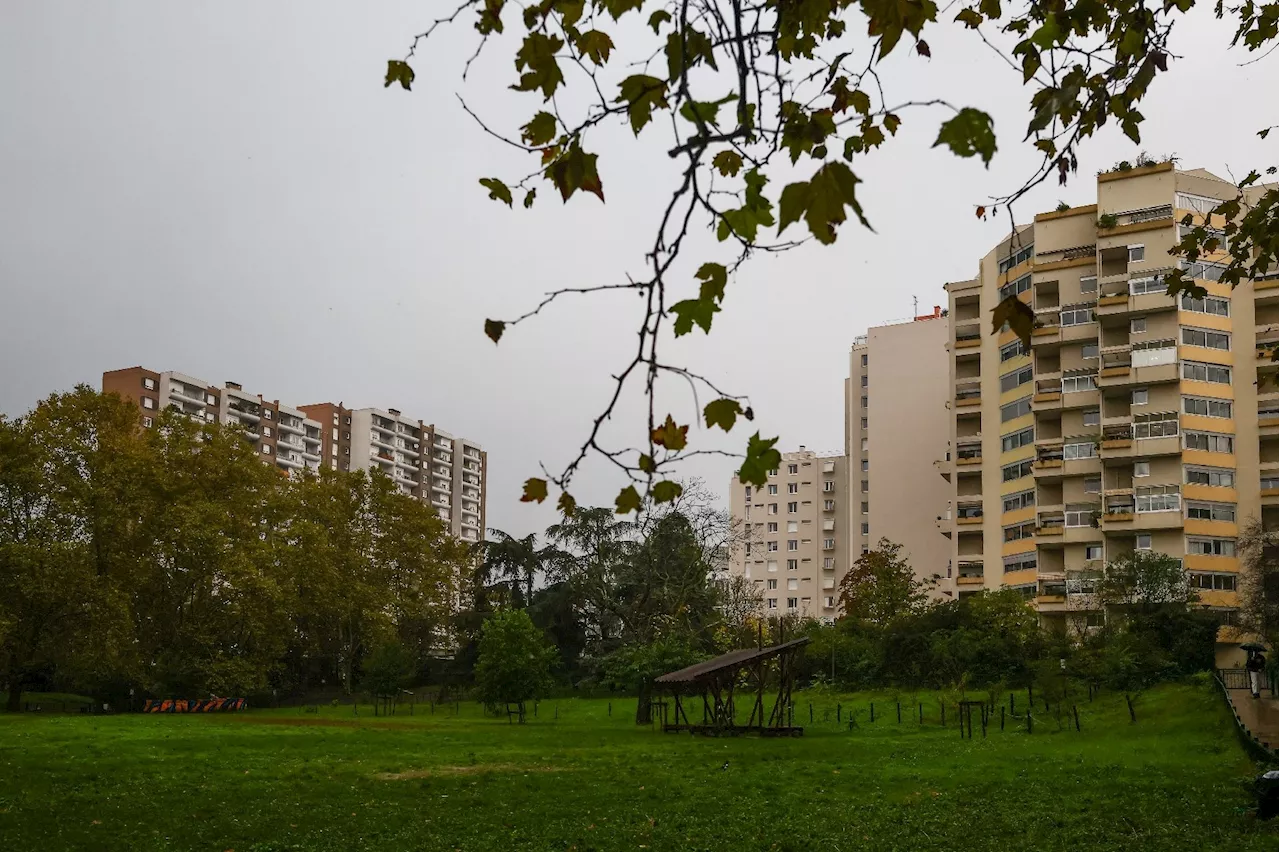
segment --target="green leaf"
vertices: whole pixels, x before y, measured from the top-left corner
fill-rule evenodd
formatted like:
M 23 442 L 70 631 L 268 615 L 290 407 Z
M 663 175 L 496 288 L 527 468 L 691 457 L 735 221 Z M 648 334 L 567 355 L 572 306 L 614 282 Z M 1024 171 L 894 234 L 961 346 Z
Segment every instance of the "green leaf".
M 869 96 L 864 92 L 860 90 L 855 90 L 849 94 L 849 104 L 859 113 L 865 115 L 869 113 L 871 108 L 871 102 Z
M 955 20 L 964 23 L 967 28 L 976 29 L 983 23 L 983 17 L 977 10 L 970 8 L 966 8 L 956 15 Z
M 643 0 L 600 0 L 599 5 L 602 5 L 615 21 L 628 11 L 639 10 L 643 4 Z
M 687 441 L 688 425 L 680 426 L 676 424 L 672 416 L 668 414 L 664 423 L 652 431 L 651 439 L 654 444 L 665 447 L 669 452 L 677 452 L 685 448 Z
M 401 60 L 389 60 L 384 84 L 384 88 L 391 86 L 395 82 L 399 82 L 404 90 L 410 90 L 415 77 L 413 69 L 405 62 Z
M 739 209 L 726 211 L 722 214 L 722 220 L 717 227 L 717 238 L 722 241 L 728 238 L 732 233 L 748 244 L 754 243 L 760 226 L 771 227 L 774 221 L 772 210 L 772 203 L 762 192 L 769 179 L 754 168 L 744 174 L 745 189 L 743 206 Z
M 882 121 L 884 128 L 888 130 L 891 135 L 896 135 L 896 131 L 901 123 L 901 119 L 895 114 L 889 113 L 883 116 Z
M 686 68 L 691 68 L 702 62 L 713 69 L 717 69 L 712 43 L 704 33 L 690 27 L 684 30 L 684 37 L 682 41 L 680 32 L 673 32 L 668 35 L 665 51 L 668 68 L 668 79 L 672 82 L 679 80 Z
M 724 150 L 717 153 L 712 160 L 712 166 L 718 169 L 723 176 L 735 176 L 740 170 L 743 164 L 741 156 L 734 151 L 730 150 Z
M 505 4 L 505 0 L 484 0 L 483 7 L 480 11 L 475 26 L 476 30 L 483 35 L 494 33 L 502 33 L 504 29 L 501 14 Z
M 536 478 L 528 478 L 524 484 L 523 493 L 520 499 L 521 502 L 534 502 L 541 503 L 546 499 L 548 492 L 548 487 L 546 479 Z
M 638 467 L 641 471 L 647 474 L 653 473 L 656 469 L 656 465 L 654 459 L 650 455 L 643 453 L 639 454 Z
M 519 91 L 532 91 L 541 90 L 548 101 L 565 78 L 556 60 L 556 54 L 565 44 L 558 36 L 549 36 L 537 31 L 529 32 L 516 54 L 515 63 L 517 71 L 527 69 L 526 73 L 522 74 L 520 82 L 510 88 Z
M 1056 146 L 1052 139 L 1042 139 L 1036 141 L 1034 147 L 1042 151 L 1046 156 L 1051 157 L 1056 156 Z
M 661 25 L 672 20 L 670 13 L 664 10 L 658 10 L 653 13 L 648 20 L 648 24 L 652 29 L 655 35 L 657 34 Z
M 562 514 L 567 517 L 572 517 L 576 511 L 576 499 L 567 492 L 562 492 L 557 504 L 557 507 Z
M 1000 0 L 980 0 L 979 5 L 979 9 L 989 20 L 996 21 L 1001 17 L 1002 13 Z
M 557 121 L 554 115 L 548 112 L 540 111 L 525 125 L 521 129 L 521 138 L 528 145 L 532 147 L 539 147 L 545 145 L 555 138 L 557 130 Z
M 627 104 L 627 109 L 633 131 L 637 135 L 644 126 L 651 121 L 653 108 L 663 109 L 668 107 L 666 96 L 668 83 L 655 77 L 644 75 L 633 75 L 624 79 L 620 84 L 620 95 L 615 102 Z
M 505 321 L 486 319 L 484 323 L 484 333 L 496 344 L 500 341 L 505 329 Z
M 713 302 L 700 299 L 689 299 L 677 302 L 670 306 L 670 311 L 677 316 L 672 327 L 676 338 L 691 332 L 694 324 L 702 328 L 704 332 L 709 333 L 712 323 L 713 314 L 720 312 L 720 308 Z
M 536 186 L 528 190 L 524 198 L 523 203 L 524 208 L 528 209 L 532 207 L 534 203 L 536 195 Z
M 778 231 L 779 235 L 792 223 L 799 221 L 807 208 L 807 203 L 809 187 L 807 182 L 796 182 L 785 187 L 780 197 L 779 204 L 779 220 Z
M 780 199 L 780 216 L 779 235 L 791 223 L 803 217 L 814 237 L 824 244 L 833 243 L 837 236 L 837 227 L 848 219 L 844 207 L 849 207 L 864 226 L 871 228 L 856 197 L 856 186 L 860 181 L 844 163 L 833 161 L 824 164 L 813 176 L 810 181 L 793 183 L 785 188 Z
M 574 139 L 570 144 L 569 148 L 557 156 L 543 173 L 559 190 L 565 203 L 578 190 L 595 194 L 603 203 L 604 197 L 602 186 L 596 167 L 597 155 L 586 153 Z
M 737 418 L 742 411 L 741 404 L 737 400 L 722 398 L 708 403 L 704 410 L 704 416 L 707 428 L 719 425 L 724 431 L 729 432 L 733 427 Z
M 481 178 L 478 183 L 489 190 L 489 198 L 501 201 L 509 207 L 514 203 L 510 189 L 500 180 L 496 178 Z
M 583 55 L 591 59 L 595 65 L 600 66 L 607 62 L 611 53 L 614 48 L 614 44 L 608 34 L 594 29 L 580 35 L 576 42 L 577 49 Z
M 683 492 L 683 486 L 675 481 L 664 480 L 654 484 L 651 490 L 651 495 L 655 503 L 660 504 L 671 502 L 680 496 Z
M 695 274 L 695 278 L 701 280 L 700 299 L 712 299 L 722 302 L 727 281 L 727 269 L 720 263 L 707 262 L 702 265 Z
M 621 490 L 615 501 L 615 507 L 616 514 L 624 515 L 634 511 L 638 513 L 642 509 L 643 502 L 638 492 L 633 485 L 629 485 Z
M 745 456 L 739 470 L 739 480 L 743 483 L 763 487 L 767 482 L 769 471 L 777 468 L 781 460 L 781 453 L 774 448 L 779 438 L 762 439 L 758 431 L 749 439 Z
M 735 100 L 737 96 L 732 93 L 716 102 L 701 102 L 689 100 L 680 107 L 679 114 L 684 118 L 694 124 L 716 125 L 718 111 L 721 106 Z
M 997 334 L 1007 324 L 1010 329 L 1014 331 L 1025 346 L 1030 347 L 1032 331 L 1036 324 L 1035 313 L 1030 306 L 1018 299 L 1016 295 L 1012 295 L 1000 302 L 992 311 L 992 333 Z
M 960 110 L 958 114 L 941 126 L 939 135 L 933 147 L 945 144 L 957 155 L 963 157 L 981 156 L 985 166 L 989 164 L 996 150 L 996 141 L 991 117 L 984 112 L 967 107 Z

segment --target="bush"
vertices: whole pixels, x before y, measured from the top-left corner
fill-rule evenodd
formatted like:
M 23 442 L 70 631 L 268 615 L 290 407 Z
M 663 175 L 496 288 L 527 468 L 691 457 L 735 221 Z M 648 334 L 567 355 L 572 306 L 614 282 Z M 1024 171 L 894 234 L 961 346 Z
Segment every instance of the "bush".
M 479 697 L 492 709 L 508 703 L 520 703 L 540 697 L 551 684 L 550 669 L 557 656 L 556 650 L 547 644 L 542 633 L 524 610 L 503 610 L 495 613 L 484 621 L 475 673 Z

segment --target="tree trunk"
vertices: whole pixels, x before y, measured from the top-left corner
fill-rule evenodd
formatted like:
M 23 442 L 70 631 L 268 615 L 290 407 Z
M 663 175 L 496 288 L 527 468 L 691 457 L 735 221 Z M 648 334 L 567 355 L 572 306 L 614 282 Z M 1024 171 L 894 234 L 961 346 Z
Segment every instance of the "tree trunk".
M 651 703 L 653 695 L 653 681 L 648 678 L 643 678 L 639 687 L 635 723 L 639 725 L 651 725 Z
M 23 679 L 18 669 L 14 667 L 10 669 L 8 680 L 8 692 L 6 706 L 7 712 L 19 712 L 22 706 L 21 703 Z

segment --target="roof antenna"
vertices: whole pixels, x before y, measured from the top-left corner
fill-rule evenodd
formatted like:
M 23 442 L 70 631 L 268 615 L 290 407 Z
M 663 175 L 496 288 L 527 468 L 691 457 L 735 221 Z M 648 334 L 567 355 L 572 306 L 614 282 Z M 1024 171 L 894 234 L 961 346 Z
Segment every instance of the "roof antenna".
M 917 316 L 919 315 L 918 306 L 918 297 L 913 295 L 913 317 Z

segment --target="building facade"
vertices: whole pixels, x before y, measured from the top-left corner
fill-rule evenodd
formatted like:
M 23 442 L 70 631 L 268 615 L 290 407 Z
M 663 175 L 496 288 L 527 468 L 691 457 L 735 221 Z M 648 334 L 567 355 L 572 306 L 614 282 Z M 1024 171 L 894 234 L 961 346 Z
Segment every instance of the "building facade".
M 1274 273 L 1234 288 L 1218 280 L 1226 261 L 1222 252 L 1182 266 L 1208 294 L 1203 299 L 1167 296 L 1163 275 L 1181 263 L 1168 252 L 1180 240 L 1185 216 L 1202 225 L 1208 210 L 1237 193 L 1233 185 L 1201 170 L 1181 171 L 1167 163 L 1098 175 L 1096 204 L 1041 214 L 981 259 L 976 279 L 949 284 L 949 446 L 939 449 L 938 467 L 951 492 L 951 517 L 942 530 L 949 542 L 956 595 L 1010 586 L 1021 591 L 1048 623 L 1081 630 L 1102 623 L 1091 593 L 1093 580 L 1107 562 L 1136 549 L 1152 549 L 1181 559 L 1204 605 L 1228 611 L 1237 605 L 1236 537 L 1241 524 L 1256 515 L 1275 530 L 1277 517 L 1277 368 L 1267 349 L 1276 345 L 1278 283 Z M 1028 348 L 1009 330 L 990 334 L 990 310 L 1009 294 L 1032 306 L 1038 321 Z
M 933 533 L 942 522 L 950 496 L 949 484 L 940 479 L 931 454 L 921 448 L 941 446 L 949 439 L 948 416 L 941 404 L 949 395 L 947 339 L 948 319 L 939 306 L 931 313 L 911 321 L 870 328 L 867 334 L 854 340 L 845 391 L 845 454 L 848 466 L 848 495 L 841 495 L 849 537 L 848 557 L 850 564 L 884 538 L 900 545 L 919 579 L 932 583 L 935 598 L 952 594 L 946 581 L 951 553 L 946 539 Z
M 401 492 L 433 506 L 455 536 L 472 542 L 482 539 L 485 526 L 485 495 L 487 455 L 477 443 L 450 435 L 432 425 L 405 416 L 395 409 L 348 409 L 341 403 L 323 403 L 293 407 L 244 390 L 239 383 L 226 382 L 223 388 L 184 374 L 135 367 L 103 373 L 103 392 L 116 392 L 140 406 L 143 426 L 150 427 L 160 409 L 173 409 L 194 419 L 231 425 L 240 429 L 264 460 L 292 476 L 324 466 L 340 470 L 369 470 L 376 468 L 390 476 Z
M 731 515 L 746 524 L 749 542 L 736 549 L 729 557 L 729 572 L 741 575 L 754 584 L 762 597 L 764 613 L 769 616 L 791 615 L 833 622 L 837 615 L 838 587 L 849 567 L 849 536 L 846 529 L 847 459 L 840 455 L 821 455 L 800 447 L 798 452 L 784 453 L 778 469 L 770 472 L 764 488 L 741 484 L 735 475 L 730 484 Z

